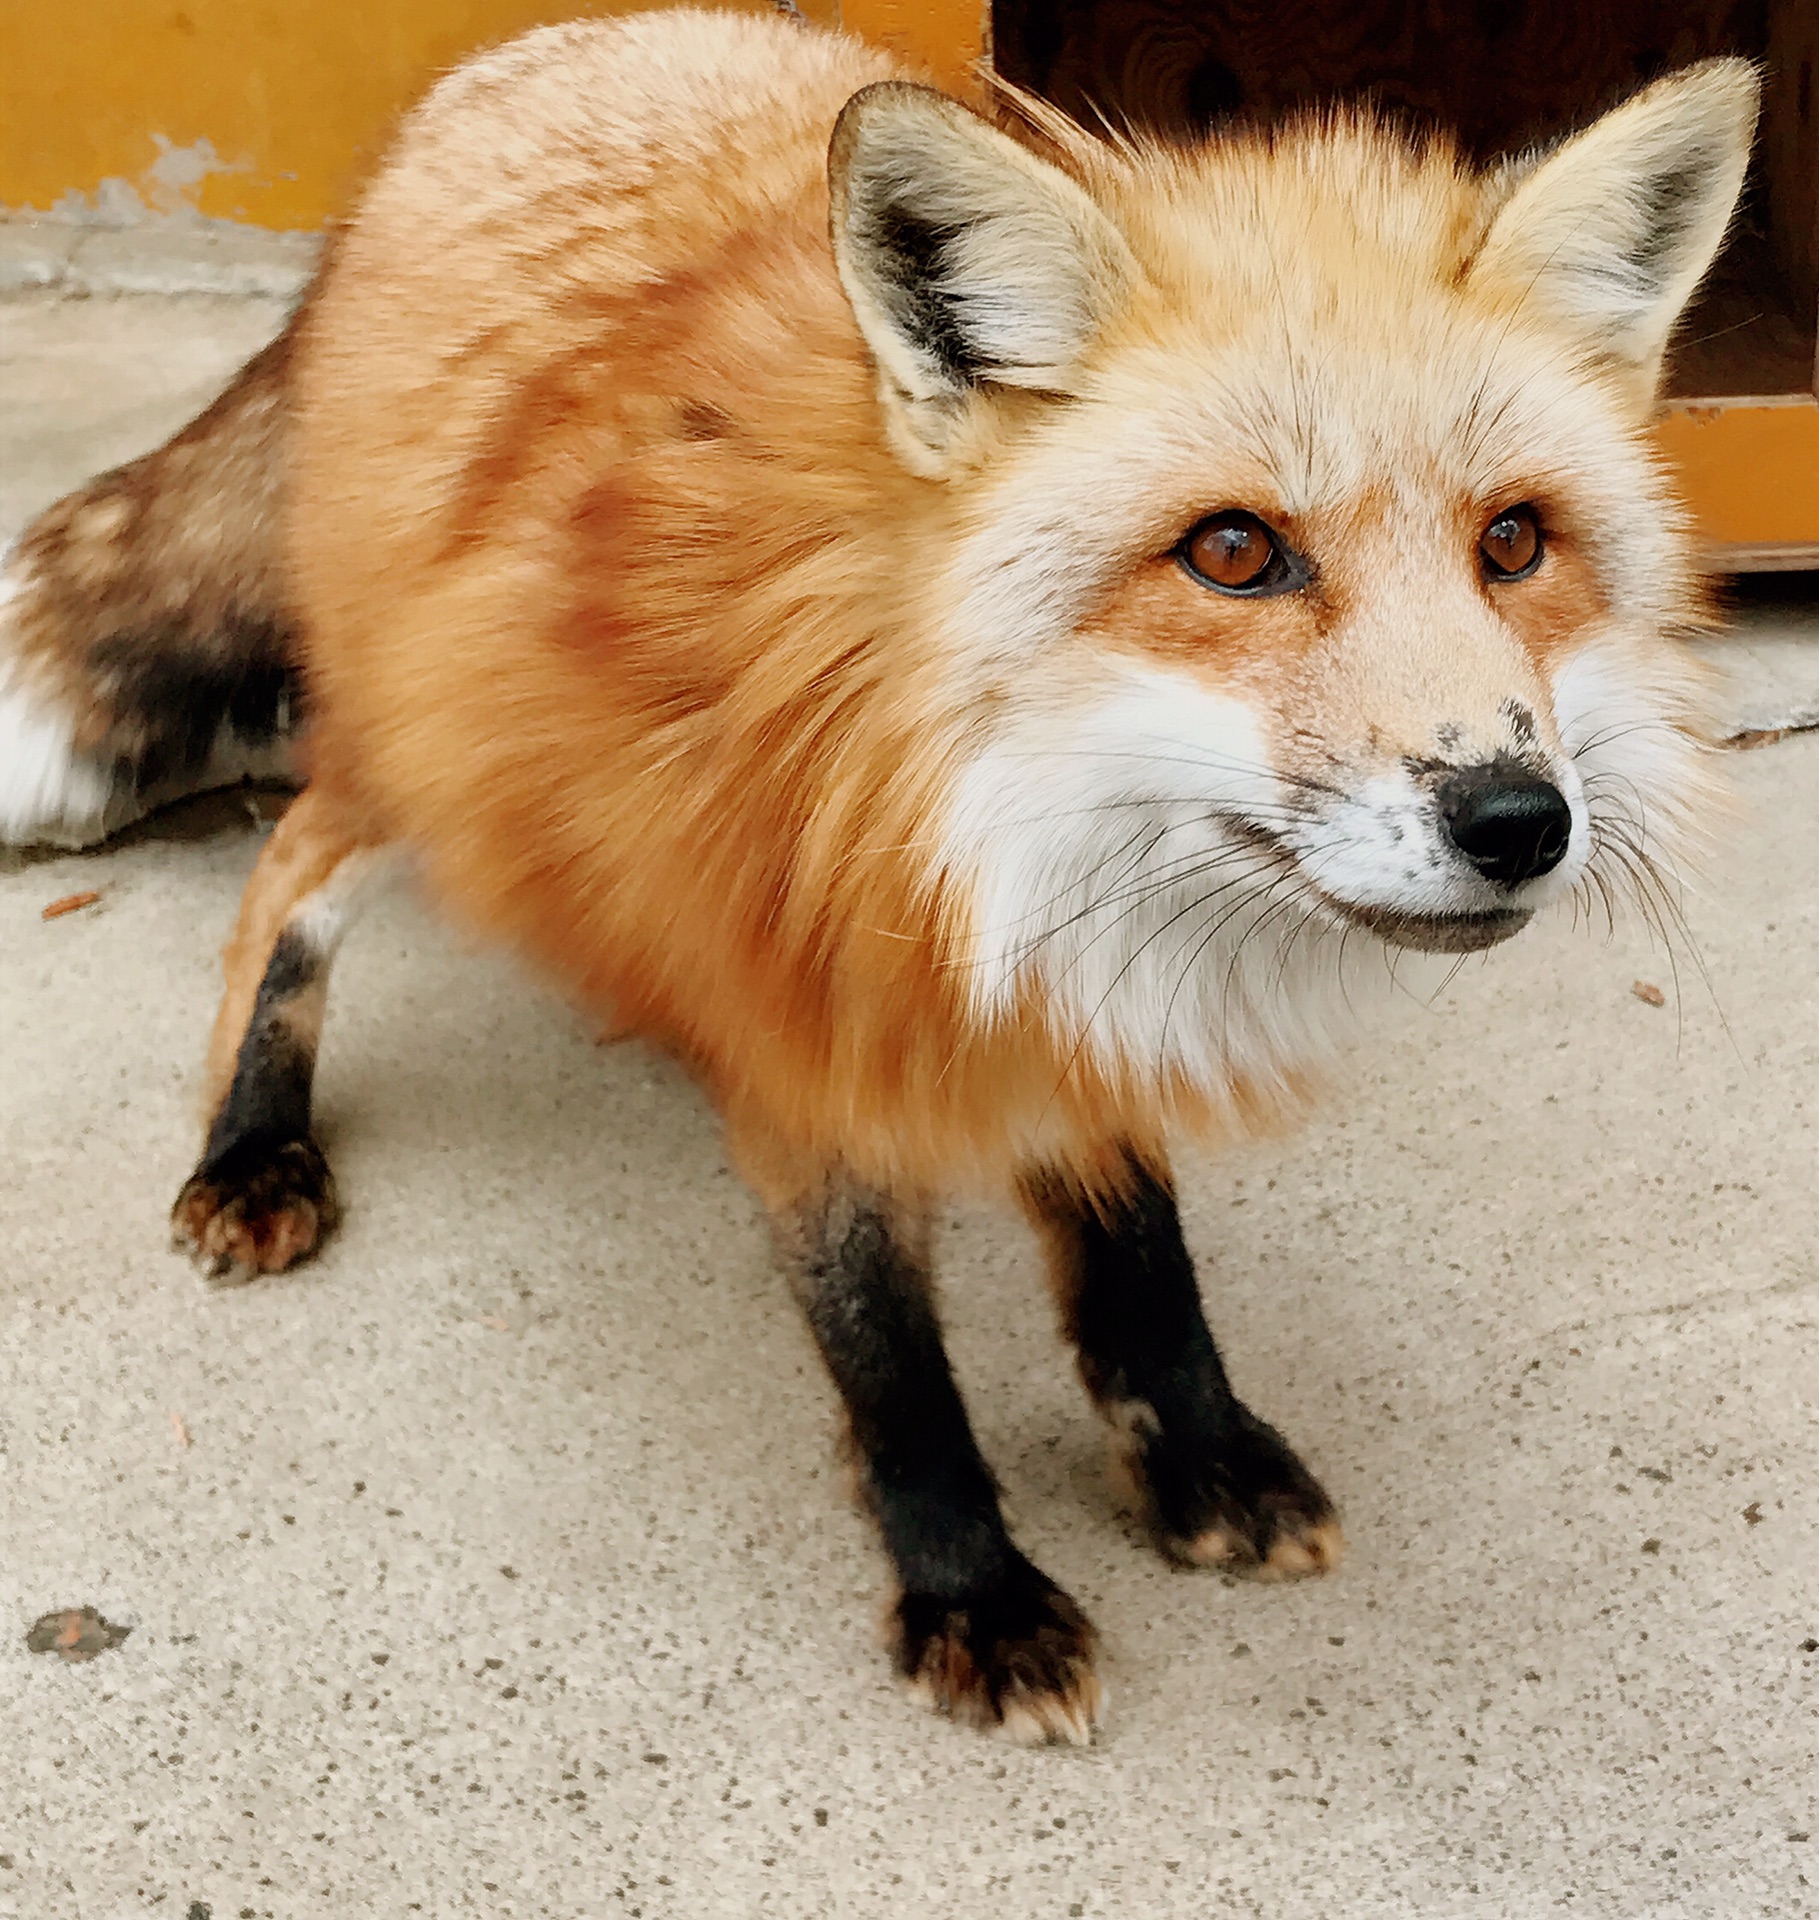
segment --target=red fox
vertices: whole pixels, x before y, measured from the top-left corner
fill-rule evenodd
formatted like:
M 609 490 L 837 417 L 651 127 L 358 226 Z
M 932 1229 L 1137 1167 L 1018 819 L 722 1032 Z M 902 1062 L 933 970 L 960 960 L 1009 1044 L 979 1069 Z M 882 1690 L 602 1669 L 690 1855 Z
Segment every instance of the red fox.
M 1342 1544 L 1333 1503 L 1282 1437 L 1234 1396 L 1203 1313 L 1170 1182 L 1170 1141 L 1242 1137 L 1290 1116 L 1397 951 L 1488 949 L 1552 903 L 1647 891 L 1712 801 L 1698 675 L 1677 641 L 1706 605 L 1686 523 L 1644 436 L 1672 328 L 1720 244 L 1746 171 L 1757 89 L 1746 63 L 1719 59 L 1661 80 L 1563 144 L 1479 172 L 1449 148 L 1343 112 L 1182 148 L 1087 134 L 1031 99 L 984 118 L 852 40 L 783 20 L 680 10 L 540 30 L 451 72 L 408 118 L 286 335 L 171 445 L 71 496 L 29 528 L 6 566 L 0 651 L 0 825 L 11 838 L 72 836 L 291 727 L 306 783 L 258 862 L 227 957 L 202 1160 L 175 1205 L 175 1236 L 220 1280 L 279 1270 L 314 1250 L 337 1208 L 309 1109 L 328 966 L 366 873 L 398 847 L 454 916 L 521 951 L 589 1008 L 675 1054 L 712 1094 L 846 1408 L 862 1484 L 895 1571 L 895 1668 L 937 1709 L 1026 1738 L 1087 1740 L 1102 1707 L 1095 1628 L 1012 1541 L 944 1354 L 929 1270 L 930 1207 L 961 1186 L 1015 1195 L 1042 1234 L 1066 1331 L 1169 1556 L 1281 1578 L 1332 1568 Z

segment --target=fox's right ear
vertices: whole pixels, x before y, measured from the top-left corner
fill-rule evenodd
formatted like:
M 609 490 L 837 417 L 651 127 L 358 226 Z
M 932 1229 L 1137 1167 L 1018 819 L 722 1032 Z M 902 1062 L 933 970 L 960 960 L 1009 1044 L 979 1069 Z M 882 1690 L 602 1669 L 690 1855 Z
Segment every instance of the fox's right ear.
M 834 130 L 829 156 L 833 247 L 840 276 L 876 365 L 898 450 L 917 472 L 937 476 L 958 455 L 965 422 L 982 390 L 995 386 L 1067 393 L 1078 361 L 1135 272 L 1128 246 L 1107 217 L 1076 182 L 955 101 L 924 86 L 888 81 L 864 88 L 848 102 Z

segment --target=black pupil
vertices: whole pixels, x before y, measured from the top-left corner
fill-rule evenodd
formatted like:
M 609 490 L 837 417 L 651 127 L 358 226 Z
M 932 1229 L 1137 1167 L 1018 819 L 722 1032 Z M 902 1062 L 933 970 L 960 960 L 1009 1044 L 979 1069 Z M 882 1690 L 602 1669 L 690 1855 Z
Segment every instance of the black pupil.
M 1494 559 L 1507 568 L 1518 568 L 1523 562 L 1518 557 L 1525 542 L 1528 526 L 1524 517 L 1516 514 L 1508 514 L 1492 524 L 1488 536 Z
M 1261 542 L 1256 528 L 1240 523 L 1214 528 L 1211 536 L 1214 564 L 1221 574 L 1243 576 L 1262 563 Z

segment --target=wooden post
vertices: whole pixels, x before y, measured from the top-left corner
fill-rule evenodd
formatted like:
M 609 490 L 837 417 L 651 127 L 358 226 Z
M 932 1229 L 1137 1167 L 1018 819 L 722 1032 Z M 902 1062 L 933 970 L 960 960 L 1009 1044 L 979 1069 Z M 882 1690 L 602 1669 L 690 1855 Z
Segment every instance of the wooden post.
M 1656 425 L 1655 439 L 1694 515 L 1699 533 L 1714 564 L 1727 571 L 1777 570 L 1819 567 L 1819 401 L 1809 394 L 1724 401 L 1684 401 L 1673 404 Z

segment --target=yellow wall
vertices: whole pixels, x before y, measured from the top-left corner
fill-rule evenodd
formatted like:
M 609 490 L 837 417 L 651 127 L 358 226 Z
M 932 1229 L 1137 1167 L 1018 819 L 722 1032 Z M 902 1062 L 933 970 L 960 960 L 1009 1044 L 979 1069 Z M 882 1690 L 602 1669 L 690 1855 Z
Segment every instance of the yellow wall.
M 315 228 L 342 205 L 395 118 L 436 72 L 471 50 L 551 19 L 634 11 L 640 0 L 330 0 L 0 0 L 0 206 L 47 209 L 71 191 L 92 199 L 106 179 L 124 181 L 149 206 L 171 211 L 180 206 L 276 228 Z M 837 20 L 929 63 L 950 83 L 960 83 L 981 46 L 981 0 L 845 0 L 800 0 L 803 12 L 830 23 Z
M 473 49 L 551 19 L 632 11 L 644 0 L 0 0 L 0 207 L 47 209 L 72 192 L 92 201 L 106 181 L 120 182 L 155 210 L 184 208 L 279 228 L 315 228 L 342 206 L 399 114 L 438 71 Z M 1661 438 L 1712 543 L 1737 549 L 1766 546 L 1819 559 L 1819 405 L 1678 408 L 1662 425 Z M 811 18 L 844 25 L 920 61 L 943 83 L 962 92 L 987 45 L 990 0 L 799 0 Z M 763 9 L 771 0 L 721 0 Z

